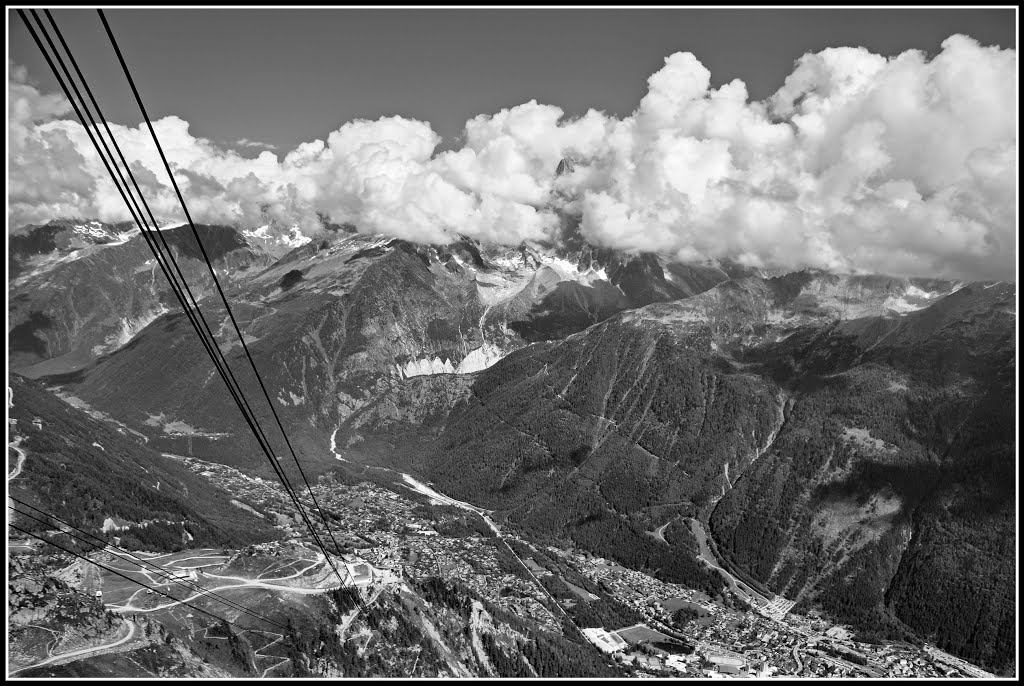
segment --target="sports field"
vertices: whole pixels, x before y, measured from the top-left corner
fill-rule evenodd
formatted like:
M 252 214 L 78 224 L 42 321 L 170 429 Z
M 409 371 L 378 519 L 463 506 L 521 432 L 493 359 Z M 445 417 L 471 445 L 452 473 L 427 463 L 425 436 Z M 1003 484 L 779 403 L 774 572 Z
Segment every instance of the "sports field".
M 670 637 L 643 624 L 639 624 L 628 628 L 617 630 L 616 633 L 631 646 L 648 641 L 670 641 Z

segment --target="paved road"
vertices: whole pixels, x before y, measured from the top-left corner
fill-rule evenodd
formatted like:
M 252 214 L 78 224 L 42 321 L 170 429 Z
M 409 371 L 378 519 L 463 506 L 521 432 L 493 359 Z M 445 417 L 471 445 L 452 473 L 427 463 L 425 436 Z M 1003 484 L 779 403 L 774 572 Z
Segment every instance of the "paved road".
M 19 672 L 53 663 L 80 659 L 109 650 L 124 644 L 134 639 L 136 635 L 137 626 L 130 620 L 124 619 L 129 628 L 128 634 L 124 637 L 110 643 L 98 646 L 90 647 L 51 656 L 31 666 L 25 667 L 10 673 L 11 676 Z
M 20 475 L 26 456 L 25 451 L 19 447 L 25 436 L 19 436 L 13 442 L 9 443 L 9 447 L 18 453 L 18 461 L 13 471 L 8 476 L 8 483 Z M 10 540 L 10 531 L 9 526 L 11 519 L 11 514 L 13 511 L 14 503 L 8 494 L 7 500 L 8 512 L 7 523 L 8 521 L 7 536 L 9 542 Z M 9 552 L 22 551 L 22 546 L 9 546 Z M 33 550 L 30 546 L 28 550 Z
M 320 564 L 325 564 L 322 556 L 309 566 L 290 575 L 271 579 L 256 580 L 243 577 L 209 574 L 205 575 L 209 578 L 228 580 L 236 580 L 243 583 L 215 586 L 210 586 L 188 597 L 152 607 L 139 607 L 132 604 L 143 589 L 133 594 L 123 604 L 107 604 L 106 608 L 114 612 L 122 613 L 127 612 L 147 613 L 161 611 L 184 603 L 191 602 L 213 592 L 220 594 L 224 591 L 234 589 L 254 588 L 310 595 L 320 594 L 342 587 L 335 584 L 306 587 L 276 584 L 271 582 L 290 580 L 300 576 L 310 569 Z M 151 581 L 159 582 L 150 577 Z
M 18 461 L 13 471 L 8 476 L 8 482 L 20 475 L 26 456 L 25 451 L 19 447 L 25 436 L 19 436 L 11 443 L 9 443 L 9 447 L 18 453 Z
M 653 531 L 646 531 L 647 534 L 664 543 L 668 543 L 664 536 L 664 532 L 667 528 L 676 518 L 673 518 L 668 521 Z
M 20 444 L 24 440 L 24 436 L 18 436 L 13 442 L 9 443 L 9 447 L 17 452 L 18 456 L 18 460 L 14 470 L 9 473 L 8 478 L 9 482 L 20 475 L 24 462 L 26 458 L 26 454 L 24 450 L 20 448 Z M 13 389 L 8 386 L 8 408 L 13 407 Z M 8 495 L 8 513 L 13 507 L 13 503 Z M 8 521 L 10 521 L 10 517 L 8 514 Z M 9 539 L 9 529 L 8 531 L 8 541 Z

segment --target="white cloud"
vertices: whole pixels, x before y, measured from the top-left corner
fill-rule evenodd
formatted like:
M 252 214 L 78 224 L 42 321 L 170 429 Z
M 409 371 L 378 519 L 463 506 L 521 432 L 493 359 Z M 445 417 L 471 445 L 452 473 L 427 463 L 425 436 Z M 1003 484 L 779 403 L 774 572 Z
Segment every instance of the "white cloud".
M 266 142 L 244 138 L 234 140 L 234 145 L 242 147 L 246 147 L 272 150 L 278 148 L 279 146 Z
M 675 53 L 648 80 L 648 91 L 633 114 L 620 120 L 592 110 L 577 120 L 565 120 L 561 108 L 532 102 L 468 120 L 460 149 L 436 153 L 440 139 L 428 123 L 397 117 L 348 122 L 325 138 L 305 143 L 281 157 L 267 150 L 251 160 L 190 134 L 188 122 L 171 116 L 154 122 L 195 218 L 204 221 L 264 223 L 267 215 L 309 233 L 319 230 L 319 216 L 416 241 L 446 242 L 461 234 L 511 244 L 550 237 L 558 224 L 556 210 L 581 211 L 583 232 L 593 241 L 625 250 L 667 252 L 684 259 L 732 257 L 752 264 L 788 268 L 806 267 L 971 278 L 1013 279 L 1016 242 L 1016 51 L 982 47 L 966 36 L 952 36 L 932 60 L 914 50 L 889 59 L 860 48 L 831 48 L 801 58 L 776 94 L 762 102 L 749 102 L 745 85 L 739 79 L 712 90 L 710 73 L 691 53 Z M 69 118 L 68 102 L 29 86 L 24 68 L 12 66 L 9 84 L 11 169 L 10 214 L 12 225 L 69 215 L 125 219 L 128 215 L 80 126 Z M 159 217 L 177 216 L 180 210 L 146 129 L 113 127 Z M 577 161 L 574 172 L 555 177 L 557 162 L 569 154 Z M 241 138 L 238 146 L 270 146 Z

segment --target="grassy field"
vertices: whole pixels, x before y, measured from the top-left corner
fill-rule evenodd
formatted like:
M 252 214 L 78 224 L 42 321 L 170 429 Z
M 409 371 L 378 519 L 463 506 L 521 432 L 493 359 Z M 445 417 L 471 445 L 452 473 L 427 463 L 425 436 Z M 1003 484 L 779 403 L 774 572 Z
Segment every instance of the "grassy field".
M 246 627 L 266 628 L 265 623 L 231 604 L 239 605 L 264 616 L 294 600 L 291 596 L 317 595 L 340 585 L 322 561 L 289 557 L 259 557 L 225 567 L 229 557 L 214 549 L 198 549 L 160 555 L 139 554 L 139 558 L 160 567 L 167 572 L 194 571 L 196 578 L 183 577 L 175 581 L 155 570 L 141 568 L 125 555 L 106 564 L 128 578 L 123 578 L 110 572 L 104 572 L 102 579 L 103 600 L 108 608 L 123 614 L 145 613 L 170 626 L 178 626 L 191 635 L 207 626 L 214 619 L 199 610 L 204 610 Z
M 129 603 L 143 607 L 152 607 L 160 601 L 168 603 L 169 599 L 156 593 L 148 594 L 142 584 L 154 587 L 180 600 L 195 593 L 186 593 L 186 587 L 172 582 L 155 571 L 144 569 L 129 555 L 119 555 L 104 564 L 131 579 L 125 579 L 109 572 L 103 572 L 102 587 L 104 603 L 110 605 L 122 605 Z M 202 569 L 213 569 L 221 566 L 228 560 L 228 556 L 220 555 L 214 548 L 182 551 L 163 555 L 135 554 L 138 559 L 160 567 L 172 573 L 179 570 Z M 204 581 L 197 581 L 204 587 L 215 586 Z M 188 578 L 182 581 L 188 586 Z
M 633 645 L 647 641 L 666 641 L 671 639 L 664 634 L 645 626 L 641 625 L 615 631 L 624 640 L 632 646 Z

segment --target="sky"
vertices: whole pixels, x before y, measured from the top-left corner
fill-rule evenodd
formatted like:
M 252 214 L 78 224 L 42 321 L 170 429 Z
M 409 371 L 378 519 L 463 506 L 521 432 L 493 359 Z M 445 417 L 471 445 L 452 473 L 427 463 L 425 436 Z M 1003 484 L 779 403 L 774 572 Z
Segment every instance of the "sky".
M 467 119 L 532 100 L 561 107 L 569 117 L 582 115 L 591 107 L 618 116 L 630 115 L 644 95 L 646 78 L 660 67 L 665 57 L 680 50 L 692 52 L 711 71 L 713 88 L 739 77 L 746 83 L 751 99 L 763 99 L 779 88 L 801 54 L 835 46 L 861 46 L 887 56 L 915 48 L 934 54 L 948 35 L 965 32 L 985 45 L 1016 47 L 1013 10 L 923 10 L 591 9 L 473 9 L 305 9 L 110 9 L 105 11 L 152 116 L 178 115 L 192 124 L 192 133 L 231 147 L 238 139 L 268 143 L 285 152 L 303 142 L 322 138 L 348 120 L 394 115 L 428 121 L 448 146 L 458 138 Z M 57 21 L 112 121 L 134 125 L 141 120 L 94 9 L 53 10 Z M 59 89 L 20 18 L 11 10 L 10 57 L 50 92 Z M 256 148 L 233 146 L 250 156 Z
M 315 234 L 320 216 L 415 240 L 442 243 L 458 235 L 508 242 L 549 238 L 557 222 L 553 209 L 581 213 L 586 237 L 619 249 L 668 251 L 683 260 L 729 257 L 757 265 L 1012 279 L 1016 213 L 1016 18 L 1014 10 L 756 10 L 752 9 L 392 10 L 125 10 L 105 11 L 164 143 L 190 192 L 190 209 L 210 220 L 256 222 L 268 217 Z M 19 16 L 9 9 L 9 143 L 17 154 L 10 170 L 9 221 L 42 221 L 60 211 L 128 218 Z M 165 212 L 174 213 L 174 203 L 95 11 L 65 9 L 52 12 L 111 121 L 124 126 L 125 146 Z M 565 154 L 580 160 L 575 173 L 555 179 L 552 170 Z

